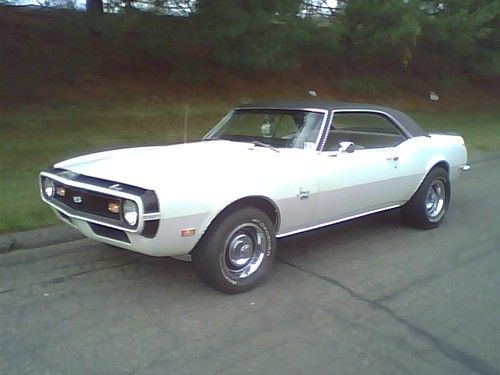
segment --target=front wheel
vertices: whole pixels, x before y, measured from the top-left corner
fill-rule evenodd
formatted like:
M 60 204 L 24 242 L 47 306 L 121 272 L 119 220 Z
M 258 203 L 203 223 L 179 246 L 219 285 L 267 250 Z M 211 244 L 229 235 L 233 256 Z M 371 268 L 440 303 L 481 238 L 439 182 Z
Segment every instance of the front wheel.
M 263 280 L 272 265 L 276 250 L 275 228 L 269 217 L 257 208 L 248 207 L 234 211 L 223 217 L 216 220 L 204 236 L 192 254 L 192 263 L 195 271 L 202 280 L 212 287 L 224 293 L 232 294 L 246 291 L 254 287 Z
M 431 170 L 423 181 L 419 188 L 413 196 L 401 209 L 401 213 L 405 221 L 414 226 L 423 229 L 432 229 L 437 227 L 443 220 L 449 205 L 451 192 L 449 179 L 447 171 L 440 167 L 436 167 Z

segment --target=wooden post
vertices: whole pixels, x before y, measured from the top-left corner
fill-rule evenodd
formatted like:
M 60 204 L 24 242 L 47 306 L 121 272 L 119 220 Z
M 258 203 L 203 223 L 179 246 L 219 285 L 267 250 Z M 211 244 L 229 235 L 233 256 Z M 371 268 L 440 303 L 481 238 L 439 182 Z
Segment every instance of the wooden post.
M 188 118 L 188 114 L 189 108 L 187 104 L 185 104 L 184 122 L 184 143 L 188 142 L 187 141 L 187 136 Z

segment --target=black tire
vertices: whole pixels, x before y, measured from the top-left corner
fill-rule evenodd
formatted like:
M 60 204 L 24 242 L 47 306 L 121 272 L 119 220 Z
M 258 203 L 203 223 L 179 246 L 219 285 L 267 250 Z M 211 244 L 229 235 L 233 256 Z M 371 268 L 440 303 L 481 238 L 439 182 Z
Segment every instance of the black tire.
M 243 292 L 252 289 L 262 281 L 268 273 L 272 265 L 276 251 L 275 228 L 270 218 L 259 209 L 252 207 L 247 207 L 230 212 L 216 220 L 210 227 L 192 253 L 192 264 L 197 275 L 208 285 L 226 294 L 233 294 Z
M 412 197 L 401 209 L 402 218 L 409 224 L 420 229 L 432 229 L 438 227 L 444 219 L 450 203 L 450 195 L 451 191 L 449 177 L 447 171 L 440 167 L 434 167 L 425 178 L 418 189 Z

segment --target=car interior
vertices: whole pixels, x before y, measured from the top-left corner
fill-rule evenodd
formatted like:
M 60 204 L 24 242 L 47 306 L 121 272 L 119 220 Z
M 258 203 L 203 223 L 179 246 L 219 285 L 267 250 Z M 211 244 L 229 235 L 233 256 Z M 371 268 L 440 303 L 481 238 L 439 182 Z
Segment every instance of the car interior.
M 341 142 L 352 142 L 356 149 L 370 149 L 377 148 L 394 147 L 401 143 L 404 139 L 402 135 L 391 134 L 378 132 L 378 133 L 366 131 L 354 131 L 338 130 L 332 129 L 330 131 L 324 147 L 322 151 L 338 151 Z
M 335 115 L 333 123 L 324 146 L 323 151 L 338 151 L 341 142 L 353 142 L 355 150 L 392 147 L 396 146 L 405 140 L 405 138 L 392 122 L 380 115 L 372 114 L 344 113 Z

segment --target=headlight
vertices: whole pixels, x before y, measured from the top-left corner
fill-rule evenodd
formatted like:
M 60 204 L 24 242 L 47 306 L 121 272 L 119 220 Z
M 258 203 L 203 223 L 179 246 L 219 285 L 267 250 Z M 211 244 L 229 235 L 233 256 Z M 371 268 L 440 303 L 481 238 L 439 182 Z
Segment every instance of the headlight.
M 47 198 L 50 198 L 54 196 L 55 188 L 53 180 L 50 179 L 45 177 L 42 182 L 43 186 L 43 191 L 44 193 Z
M 138 208 L 136 203 L 130 200 L 124 200 L 122 205 L 123 211 L 123 216 L 125 220 L 130 226 L 134 226 L 137 224 L 138 218 Z

